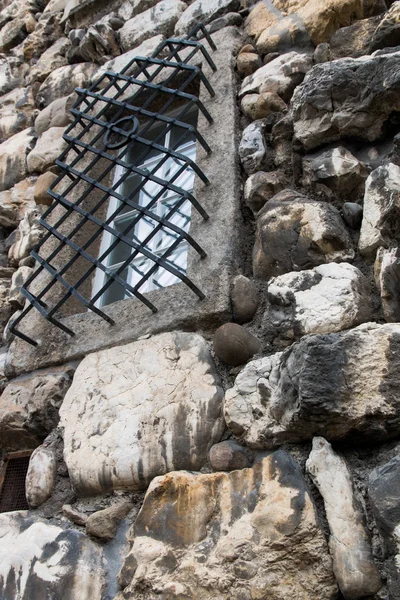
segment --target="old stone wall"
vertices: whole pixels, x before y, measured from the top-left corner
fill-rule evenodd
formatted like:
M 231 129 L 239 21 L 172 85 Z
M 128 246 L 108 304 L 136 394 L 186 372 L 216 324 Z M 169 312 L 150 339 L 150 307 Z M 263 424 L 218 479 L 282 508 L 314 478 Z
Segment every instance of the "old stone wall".
M 27 509 L 0 513 L 0 600 L 375 600 L 400 600 L 400 0 L 123 0 L 0 0 L 0 325 L 4 331 L 0 351 L 0 486 L 4 484 L 5 466 L 14 453 L 31 453 L 25 484 Z M 68 322 L 76 327 L 75 339 L 50 328 L 31 312 L 26 328 L 40 340 L 34 350 L 12 336 L 9 325 L 26 303 L 20 290 L 36 265 L 30 254 L 44 234 L 38 220 L 53 200 L 47 191 L 59 172 L 55 162 L 66 146 L 63 134 L 70 121 L 75 87 L 87 87 L 108 70 L 120 71 L 134 56 L 148 56 L 168 37 L 184 37 L 197 22 L 205 23 L 218 48 L 212 53 L 218 70 L 209 76 L 216 94 L 205 102 L 215 120 L 208 133 L 213 155 L 197 154 L 198 162 L 210 178 L 210 186 L 197 190 L 210 215 L 210 224 L 193 223 L 210 255 L 200 266 L 190 262 L 207 293 L 204 301 L 194 301 L 181 284 L 157 291 L 160 314 L 143 316 L 135 299 L 112 304 L 115 327 L 72 307 Z

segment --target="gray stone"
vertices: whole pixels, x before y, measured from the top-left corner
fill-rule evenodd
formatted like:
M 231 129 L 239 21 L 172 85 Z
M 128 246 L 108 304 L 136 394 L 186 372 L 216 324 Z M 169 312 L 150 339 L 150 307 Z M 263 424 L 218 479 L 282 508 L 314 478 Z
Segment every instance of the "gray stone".
M 268 283 L 268 305 L 264 315 L 264 327 L 269 330 L 274 337 L 281 336 L 290 339 L 306 334 L 315 333 L 332 333 L 353 327 L 369 320 L 372 315 L 370 296 L 370 290 L 367 279 L 357 268 L 347 263 L 330 263 L 318 266 L 311 270 L 289 273 L 270 279 Z
M 233 440 L 226 440 L 211 447 L 209 457 L 211 466 L 214 471 L 230 471 L 247 468 L 252 466 L 245 448 Z
M 61 14 L 49 12 L 41 15 L 33 33 L 30 34 L 25 40 L 22 46 L 22 52 L 25 59 L 27 61 L 34 59 L 39 59 L 45 51 L 49 48 L 58 40 L 64 36 L 64 32 L 60 24 Z
M 106 63 L 110 57 L 114 57 L 120 55 L 120 50 L 115 31 L 112 25 L 112 20 L 116 17 L 115 13 L 111 13 L 94 24 L 89 26 L 77 45 L 72 45 L 68 51 L 67 56 L 70 63 L 89 62 L 94 62 L 100 64 Z M 78 32 L 83 30 L 74 30 Z
M 312 68 L 313 63 L 313 59 L 312 55 L 291 52 L 278 57 L 260 68 L 251 75 L 245 78 L 240 89 L 240 97 L 250 93 L 274 92 L 278 94 L 285 102 L 289 101 L 296 86 L 302 82 L 306 73 Z
M 174 27 L 180 16 L 186 8 L 185 4 L 179 0 L 162 0 L 153 7 L 127 21 L 119 31 L 119 38 L 122 51 L 125 52 L 137 46 L 145 40 L 159 34 L 169 37 L 173 32 Z
M 41 86 L 36 97 L 37 106 L 42 109 L 46 107 L 52 102 L 57 99 L 65 97 L 73 93 L 76 87 L 87 88 L 97 67 L 94 63 L 85 62 L 79 64 L 60 67 L 51 72 Z
M 11 265 L 17 267 L 22 259 L 28 257 L 33 247 L 36 246 L 44 234 L 44 231 L 39 222 L 42 213 L 38 206 L 28 209 L 24 217 L 20 222 L 16 231 L 15 240 L 11 246 L 8 253 L 8 258 Z
M 21 288 L 26 282 L 32 273 L 33 273 L 33 269 L 27 266 L 19 266 L 18 270 L 13 274 L 11 281 L 11 286 L 9 292 L 9 302 L 14 309 L 24 308 L 25 303 L 26 299 L 21 292 Z
M 65 394 L 71 383 L 72 369 L 54 369 L 54 370 L 10 382 L 6 387 L 0 398 L 0 443 L 2 448 L 16 449 L 27 448 L 35 448 L 56 426 L 59 420 L 58 411 Z
M 13 311 L 13 309 L 9 302 L 10 279 L 8 273 L 3 275 L 3 277 L 0 277 L 0 326 L 5 327 Z
M 226 323 L 217 329 L 214 335 L 214 340 L 213 344 L 215 354 L 222 362 L 231 366 L 239 366 L 246 362 L 261 350 L 261 345 L 258 339 L 248 331 L 240 325 L 233 323 Z
M 92 494 L 119 489 L 144 489 L 155 476 L 177 469 L 199 470 L 207 461 L 208 449 L 220 439 L 224 427 L 222 416 L 222 389 L 205 341 L 200 335 L 172 332 L 85 356 L 77 369 L 73 384 L 67 394 L 60 411 L 64 434 L 65 449 L 64 456 L 73 485 L 79 494 Z M 76 412 L 81 416 L 77 423 Z M 99 402 L 103 408 L 99 412 Z
M 281 168 L 292 177 L 292 166 L 294 158 L 293 155 L 293 145 L 292 141 L 293 137 L 293 122 L 290 116 L 288 115 L 280 119 L 273 125 L 271 133 L 271 144 L 275 152 L 274 157 L 274 163 L 275 167 Z
M 337 30 L 331 39 L 329 44 L 332 60 L 347 57 L 357 58 L 370 53 L 370 47 L 371 39 L 382 17 L 380 15 L 357 21 L 351 25 Z
M 364 209 L 359 242 L 359 251 L 365 255 L 374 255 L 379 246 L 389 247 L 393 245 L 397 245 L 398 239 L 398 229 L 397 224 L 399 220 L 400 198 L 400 167 L 390 163 L 377 168 L 371 173 L 366 182 L 364 200 Z
M 76 529 L 67 529 L 30 517 L 26 511 L 5 513 L 0 515 L 0 597 L 6 599 L 17 598 L 65 600 L 102 600 L 102 588 L 105 582 L 101 548 Z
M 78 511 L 68 504 L 62 506 L 62 511 L 65 517 L 66 517 L 72 522 L 80 526 L 85 526 L 88 519 L 87 515 Z
M 264 166 L 266 166 L 268 154 L 267 146 L 264 134 L 264 126 L 262 121 L 255 121 L 246 127 L 243 132 L 239 147 L 239 154 L 242 165 L 247 174 L 251 174 L 259 170 Z
M 72 114 L 69 112 L 75 99 L 74 95 L 72 94 L 66 97 L 55 100 L 51 103 L 39 113 L 35 121 L 35 130 L 38 136 L 42 135 L 47 130 L 54 127 L 65 127 L 71 123 L 72 119 Z
M 197 23 L 202 22 L 206 24 L 222 16 L 224 13 L 238 10 L 240 6 L 239 0 L 194 0 L 184 11 L 176 24 L 174 32 L 176 36 L 183 36 L 189 33 L 190 31 Z
M 353 202 L 347 202 L 343 204 L 342 211 L 343 218 L 345 222 L 351 229 L 356 230 L 360 229 L 362 221 L 363 213 L 363 207 Z
M 26 70 L 28 70 L 28 65 L 21 65 L 20 59 L 10 56 L 0 55 L 0 95 L 3 95 L 15 88 L 23 86 L 23 80 Z
M 118 11 L 118 15 L 124 22 L 132 18 L 157 4 L 157 0 L 125 0 L 119 8 Z
M 57 471 L 57 465 L 56 454 L 52 448 L 42 445 L 35 449 L 30 458 L 25 484 L 26 490 L 26 496 L 29 506 L 36 509 L 50 498 L 55 487 Z
M 171 599 L 199 597 L 203 600 L 219 600 L 260 598 L 316 600 L 333 600 L 337 592 L 326 542 L 319 525 L 310 493 L 298 466 L 288 454 L 280 451 L 260 461 L 252 468 L 227 473 L 197 474 L 186 472 L 175 472 L 156 479 L 151 483 L 135 523 L 129 535 L 133 544 L 118 577 L 123 589 L 114 600 L 149 600 L 161 595 Z M 168 521 L 168 536 L 165 526 Z
M 240 27 L 243 22 L 243 18 L 239 13 L 235 12 L 229 12 L 223 16 L 211 22 L 207 27 L 207 31 L 212 34 L 226 27 L 231 26 L 236 26 Z
M 38 140 L 34 148 L 27 157 L 27 165 L 30 173 L 42 173 L 52 166 L 66 148 L 68 144 L 63 138 L 64 131 L 64 127 L 51 127 L 42 134 Z
M 315 64 L 325 63 L 326 62 L 330 61 L 332 57 L 331 56 L 330 45 L 326 43 L 320 43 L 316 48 L 314 52 L 314 60 Z
M 244 200 L 248 207 L 252 210 L 254 214 L 257 214 L 270 199 L 286 187 L 287 181 L 283 171 L 276 171 L 268 172 L 258 171 L 250 176 L 246 181 L 244 189 Z
M 266 280 L 273 276 L 281 275 L 291 271 L 297 271 L 309 268 L 328 262 L 339 262 L 351 260 L 354 256 L 351 239 L 337 209 L 327 203 L 311 201 L 305 196 L 292 190 L 284 190 L 269 200 L 257 216 L 257 223 L 256 240 L 253 253 L 253 270 L 255 277 Z
M 2 141 L 31 126 L 33 122 L 33 117 L 35 109 L 35 104 L 31 87 L 25 88 L 18 88 L 11 91 L 5 95 L 0 97 L 0 140 Z
M 338 194 L 349 195 L 363 189 L 364 183 L 368 175 L 368 171 L 364 164 L 359 161 L 352 153 L 342 146 L 340 146 L 310 157 L 307 156 L 303 158 L 303 173 L 302 184 L 306 186 L 312 186 L 316 184 L 323 184 Z
M 381 587 L 380 575 L 373 559 L 370 537 L 365 522 L 365 518 L 360 505 L 355 496 L 351 474 L 344 459 L 335 453 L 329 443 L 323 437 L 315 437 L 313 441 L 312 449 L 306 464 L 307 470 L 323 498 L 327 518 L 330 531 L 329 546 L 333 561 L 333 570 L 341 592 L 346 599 L 355 599 L 377 593 Z
M 365 56 L 357 59 L 345 58 L 314 66 L 307 74 L 302 84 L 297 87 L 292 98 L 291 111 L 294 123 L 295 139 L 307 150 L 344 138 L 354 138 L 365 141 L 372 142 L 382 137 L 385 125 L 393 112 L 400 110 L 400 98 L 397 93 L 400 83 L 400 52 L 375 57 Z
M 7 190 L 23 179 L 28 175 L 27 162 L 26 157 L 31 150 L 34 144 L 34 138 L 31 129 L 26 129 L 21 132 L 16 134 L 0 144 L 0 191 Z
M 28 83 L 31 84 L 37 82 L 43 83 L 46 78 L 54 71 L 57 69 L 68 65 L 67 52 L 71 45 L 71 44 L 67 37 L 61 36 L 58 40 L 42 53 L 40 57 L 34 65 L 29 71 L 26 78 Z
M 133 504 L 128 501 L 123 501 L 105 509 L 97 511 L 89 516 L 86 522 L 86 532 L 90 535 L 108 541 L 114 538 L 120 522 L 129 512 L 133 508 Z
M 255 314 L 259 304 L 259 297 L 254 283 L 246 277 L 242 275 L 239 275 L 234 278 L 231 295 L 232 306 L 234 319 L 237 323 L 242 324 L 251 321 Z
M 382 306 L 384 318 L 388 322 L 400 322 L 400 251 L 399 247 L 387 249 L 380 247 L 377 252 L 374 271 L 376 284 L 381 296 Z
M 7 52 L 22 42 L 25 38 L 27 34 L 25 24 L 25 20 L 22 18 L 17 18 L 5 24 L 0 31 L 0 52 L 4 53 Z
M 396 1 L 391 4 L 389 9 L 385 14 L 374 32 L 370 45 L 370 51 L 372 52 L 381 49 L 400 45 L 399 44 L 400 34 L 400 1 Z
M 253 448 L 271 448 L 286 442 L 298 442 L 311 439 L 315 435 L 321 435 L 330 441 L 350 437 L 353 441 L 363 438 L 369 441 L 387 439 L 400 433 L 400 387 L 398 375 L 400 328 L 399 324 L 383 324 L 368 323 L 346 332 L 307 336 L 283 352 L 251 362 L 243 368 L 236 380 L 234 387 L 226 392 L 224 410 L 228 427 L 240 441 Z

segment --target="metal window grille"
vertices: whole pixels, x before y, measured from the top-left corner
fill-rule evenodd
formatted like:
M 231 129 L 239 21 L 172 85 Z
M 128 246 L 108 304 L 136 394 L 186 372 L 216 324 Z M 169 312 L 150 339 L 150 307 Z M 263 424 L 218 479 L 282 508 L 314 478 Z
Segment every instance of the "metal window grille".
M 28 453 L 18 453 L 8 456 L 3 469 L 2 484 L 0 480 L 0 513 L 19 510 L 25 510 L 29 509 L 25 492 L 25 482 L 29 464 L 30 452 Z
M 136 57 L 118 73 L 107 71 L 87 89 L 76 88 L 77 98 L 71 110 L 74 120 L 63 136 L 69 145 L 56 162 L 61 172 L 48 191 L 54 201 L 39 221 L 46 233 L 31 255 L 37 263 L 36 268 L 21 290 L 29 302 L 10 326 L 10 331 L 35 347 L 38 343 L 19 329 L 18 325 L 34 307 L 48 320 L 71 337 L 75 333 L 60 320 L 60 310 L 71 297 L 113 326 L 114 322 L 100 307 L 99 300 L 114 282 L 124 287 L 129 295 L 138 299 L 155 313 L 158 308 L 140 291 L 156 271 L 165 270 L 184 283 L 202 300 L 205 296 L 184 271 L 174 264 L 173 256 L 183 243 L 193 248 L 202 259 L 206 253 L 188 231 L 188 227 L 179 226 L 175 215 L 187 201 L 207 221 L 208 215 L 192 193 L 179 185 L 181 176 L 190 168 L 205 185 L 209 184 L 207 177 L 191 158 L 178 150 L 186 141 L 194 138 L 210 154 L 211 149 L 196 127 L 187 123 L 184 118 L 195 108 L 211 124 L 213 119 L 197 95 L 201 83 L 212 97 L 215 93 L 200 67 L 192 64 L 198 54 L 215 71 L 216 67 L 205 45 L 197 40 L 200 31 L 211 50 L 217 49 L 204 26 L 199 23 L 185 39 L 168 39 L 159 46 L 151 57 Z M 128 150 L 133 144 L 145 149 L 144 158 L 156 150 L 160 158 L 152 169 L 144 169 L 128 161 Z M 151 265 L 132 286 L 123 275 L 137 257 L 145 257 Z M 111 270 L 106 265 L 107 256 L 121 243 L 129 249 L 128 256 L 118 268 Z M 108 275 L 93 297 L 84 292 L 97 269 Z M 138 215 L 121 231 L 114 227 L 115 220 L 127 207 Z M 170 241 L 161 253 L 154 253 L 150 241 L 161 231 L 166 232 Z M 144 206 L 137 201 L 138 194 L 149 182 L 155 183 L 157 191 Z M 134 234 L 136 224 L 142 219 L 152 220 L 152 230 L 144 240 Z M 91 250 L 106 231 L 114 240 L 99 257 Z M 154 208 L 161 197 L 173 192 L 175 199 L 162 216 Z M 133 175 L 138 178 L 138 183 L 128 196 L 120 193 L 122 183 Z M 167 147 L 160 142 L 172 128 L 180 132 L 172 147 Z M 173 158 L 176 167 L 167 178 L 158 175 L 163 164 Z M 111 198 L 118 201 L 116 210 L 105 218 L 104 211 Z M 155 125 L 161 126 L 160 134 L 153 139 L 145 134 Z M 38 279 L 43 272 L 48 275 L 46 281 L 38 291 Z M 120 176 L 110 184 L 110 175 L 118 168 Z M 84 227 L 90 227 L 90 236 L 82 241 Z M 67 258 L 61 267 L 57 264 L 67 249 Z M 97 199 L 88 207 L 87 203 L 94 191 Z M 54 286 L 63 293 L 54 294 Z M 78 260 L 85 268 L 77 269 Z

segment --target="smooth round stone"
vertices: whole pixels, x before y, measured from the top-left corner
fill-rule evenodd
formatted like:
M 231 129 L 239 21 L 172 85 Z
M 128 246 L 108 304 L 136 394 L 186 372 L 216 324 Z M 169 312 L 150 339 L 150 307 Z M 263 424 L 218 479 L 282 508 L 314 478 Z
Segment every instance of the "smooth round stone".
M 259 340 L 253 335 L 241 326 L 234 323 L 227 323 L 218 328 L 214 336 L 214 350 L 217 357 L 224 363 L 231 366 L 239 366 L 246 362 L 261 350 L 261 345 Z
M 245 452 L 245 449 L 239 444 L 233 440 L 227 440 L 212 446 L 209 453 L 209 457 L 211 466 L 214 471 L 229 471 L 251 467 L 250 461 Z
M 351 228 L 355 230 L 361 227 L 362 218 L 363 214 L 363 210 L 361 206 L 355 203 L 347 202 L 342 207 L 343 218 L 346 224 Z

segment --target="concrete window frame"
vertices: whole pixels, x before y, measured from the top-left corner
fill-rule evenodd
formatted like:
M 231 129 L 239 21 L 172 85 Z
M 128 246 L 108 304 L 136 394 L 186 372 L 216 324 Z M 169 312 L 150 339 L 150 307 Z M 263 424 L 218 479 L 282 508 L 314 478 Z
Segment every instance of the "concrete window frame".
M 6 376 L 11 377 L 43 367 L 80 359 L 90 352 L 134 341 L 143 336 L 170 330 L 213 330 L 222 323 L 231 319 L 230 287 L 233 277 L 237 274 L 240 257 L 240 232 L 242 219 L 240 209 L 240 174 L 238 153 L 239 115 L 237 104 L 237 76 L 235 72 L 235 58 L 242 41 L 241 33 L 234 27 L 227 27 L 212 35 L 218 49 L 211 54 L 218 70 L 214 73 L 205 64 L 204 71 L 215 92 L 215 96 L 211 98 L 204 88 L 200 88 L 200 98 L 215 121 L 209 125 L 201 113 L 198 118 L 198 129 L 213 150 L 209 155 L 197 144 L 196 162 L 210 180 L 211 185 L 206 186 L 196 177 L 194 195 L 211 217 L 206 222 L 197 214 L 192 214 L 191 233 L 208 255 L 203 260 L 190 248 L 188 253 L 187 274 L 200 288 L 205 295 L 205 299 L 200 300 L 182 283 L 149 292 L 148 297 L 158 307 L 158 312 L 154 314 L 145 306 L 133 299 L 122 300 L 103 308 L 116 323 L 112 326 L 100 320 L 98 316 L 89 312 L 67 315 L 61 319 L 76 334 L 71 338 L 51 325 L 33 311 L 24 321 L 24 332 L 39 340 L 39 346 L 34 348 L 15 337 L 7 354 L 5 368 Z

